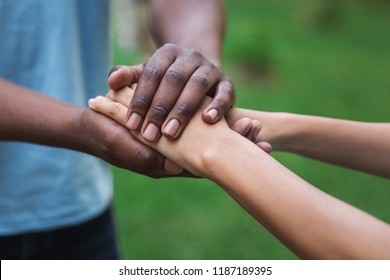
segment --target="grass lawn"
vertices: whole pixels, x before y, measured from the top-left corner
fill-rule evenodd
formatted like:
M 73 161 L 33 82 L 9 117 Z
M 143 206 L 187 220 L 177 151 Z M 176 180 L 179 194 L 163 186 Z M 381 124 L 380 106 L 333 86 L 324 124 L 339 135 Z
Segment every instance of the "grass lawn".
M 236 1 L 230 0 L 226 2 L 229 20 L 224 55 L 225 70 L 234 82 L 238 97 L 237 106 L 270 111 L 284 111 L 366 121 L 390 121 L 390 22 L 389 18 L 390 6 L 383 1 L 346 0 L 342 1 L 322 0 L 315 1 L 255 0 Z M 125 259 L 295 259 L 296 257 L 251 217 L 215 184 L 203 179 L 152 179 L 115 168 L 115 191 L 114 204 L 118 222 L 121 250 Z M 384 179 L 288 154 L 274 153 L 275 157 L 292 170 L 319 188 L 389 223 L 390 219 L 390 182 Z M 139 63 L 141 58 L 127 58 L 122 51 L 116 51 L 115 64 Z

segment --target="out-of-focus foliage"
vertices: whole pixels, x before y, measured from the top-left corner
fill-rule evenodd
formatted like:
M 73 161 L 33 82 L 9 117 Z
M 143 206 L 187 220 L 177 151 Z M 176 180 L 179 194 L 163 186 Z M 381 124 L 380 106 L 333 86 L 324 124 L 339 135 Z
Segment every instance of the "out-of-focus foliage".
M 273 111 L 283 111 L 369 121 L 390 121 L 389 107 L 390 101 L 390 3 L 384 0 L 300 0 L 292 1 L 280 0 L 226 0 L 229 22 L 224 53 L 225 70 L 234 81 L 238 97 L 237 106 Z M 155 180 L 121 170 L 115 169 L 115 204 L 123 257 L 130 259 L 295 259 L 294 255 L 243 210 L 215 184 L 203 179 L 169 179 Z M 275 153 L 274 156 L 289 168 L 319 188 L 390 223 L 390 184 L 387 180 L 291 155 Z M 129 57 L 125 51 L 116 49 L 115 64 L 139 63 L 147 55 L 139 51 L 139 55 Z

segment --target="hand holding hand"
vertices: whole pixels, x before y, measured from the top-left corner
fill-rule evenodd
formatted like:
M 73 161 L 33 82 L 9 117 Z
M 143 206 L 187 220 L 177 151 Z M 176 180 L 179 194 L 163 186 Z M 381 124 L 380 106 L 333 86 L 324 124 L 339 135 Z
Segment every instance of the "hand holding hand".
M 126 119 L 126 125 L 130 130 L 141 131 L 143 137 L 150 142 L 156 142 L 162 134 L 171 139 L 178 138 L 202 102 L 204 95 L 210 95 L 212 99 L 203 110 L 202 117 L 204 121 L 211 124 L 217 122 L 229 109 L 235 103 L 235 92 L 231 81 L 223 72 L 197 51 L 180 47 L 172 44 L 166 44 L 157 50 L 149 60 L 143 65 L 114 67 L 111 71 L 108 82 L 111 89 L 116 90 L 138 83 L 131 103 L 125 105 L 129 107 Z
M 111 118 L 125 127 L 126 121 L 126 116 L 127 108 L 125 104 L 129 104 L 130 101 L 133 95 L 133 90 L 127 87 L 119 91 L 111 91 L 107 94 L 108 98 L 99 96 L 94 99 L 90 100 L 89 104 L 90 108 Z M 197 123 L 197 128 L 203 128 L 201 129 L 193 129 L 190 134 L 186 134 L 186 138 L 190 137 L 191 141 L 182 141 L 185 143 L 201 142 L 207 147 L 207 143 L 203 143 L 207 139 L 212 139 L 213 129 L 215 129 L 227 127 L 226 121 L 222 120 L 213 126 L 199 123 L 200 119 L 200 113 L 198 110 L 198 116 L 193 117 L 198 119 L 193 123 Z M 242 118 L 233 124 L 232 128 L 237 132 L 251 140 L 255 140 L 261 128 L 260 122 L 246 118 Z M 170 158 L 181 165 L 184 161 L 181 155 L 187 155 L 191 147 L 177 145 L 173 147 L 171 146 L 175 144 L 166 138 L 164 138 L 159 140 L 164 142 L 162 153 Z M 157 144 L 152 142 L 147 141 L 141 137 L 140 132 L 132 131 L 136 138 L 150 146 L 157 149 Z M 197 175 L 201 175 L 198 170 L 192 170 L 190 165 L 188 167 L 190 171 Z M 207 100 L 203 100 L 203 108 L 206 106 Z M 161 152 L 161 144 L 158 148 Z M 205 137 L 205 135 L 210 135 L 210 137 Z M 195 158 L 196 154 L 191 156 Z
M 107 116 L 101 114 L 87 108 L 81 116 L 81 122 L 83 134 L 80 136 L 85 138 L 83 142 L 86 143 L 86 150 L 91 154 L 99 157 L 111 164 L 115 166 L 139 173 L 154 178 L 178 176 L 186 176 L 191 175 L 185 172 L 181 167 L 175 164 L 153 149 L 139 142 L 126 128 Z

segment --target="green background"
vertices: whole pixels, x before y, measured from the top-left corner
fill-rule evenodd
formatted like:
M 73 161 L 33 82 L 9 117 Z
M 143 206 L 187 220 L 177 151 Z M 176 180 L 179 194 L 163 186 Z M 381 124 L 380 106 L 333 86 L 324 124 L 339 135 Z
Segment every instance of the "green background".
M 226 1 L 228 24 L 224 53 L 224 70 L 233 80 L 237 94 L 237 106 L 268 111 L 283 111 L 365 121 L 378 121 L 389 122 L 390 86 L 390 3 L 386 1 L 346 0 L 342 1 L 324 0 L 249 0 L 237 1 Z M 250 216 L 216 185 L 205 179 L 152 179 L 126 171 L 114 168 L 115 182 L 114 209 L 116 213 L 121 252 L 124 259 L 296 259 L 294 255 Z M 390 185 L 388 180 L 289 154 L 273 153 L 274 157 L 303 178 L 322 190 L 347 202 L 385 221 L 390 223 Z M 114 51 L 114 64 L 128 64 L 139 63 L 150 54 L 140 51 L 132 55 L 116 47 Z

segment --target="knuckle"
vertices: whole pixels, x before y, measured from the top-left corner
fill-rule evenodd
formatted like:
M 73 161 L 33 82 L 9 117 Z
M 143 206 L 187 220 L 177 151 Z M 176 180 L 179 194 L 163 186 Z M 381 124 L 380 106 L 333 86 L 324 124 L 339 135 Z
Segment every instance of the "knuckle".
M 203 58 L 203 55 L 198 51 L 194 49 L 187 49 L 187 55 L 194 58 L 198 59 Z
M 150 101 L 148 101 L 148 99 L 141 95 L 142 96 L 138 96 L 138 95 L 133 97 L 133 109 L 139 109 L 148 108 L 150 105 Z
M 163 44 L 161 48 L 172 49 L 172 48 L 176 48 L 176 45 L 172 43 L 167 43 Z
M 158 50 L 158 52 L 162 51 L 165 52 L 176 52 L 178 47 L 174 44 L 170 43 L 165 43 L 165 44 L 161 46 Z
M 175 108 L 175 112 L 176 114 L 181 116 L 185 118 L 193 116 L 192 115 L 193 111 L 190 105 L 183 103 L 179 103 L 181 104 L 177 104 Z
M 217 99 L 213 100 L 213 107 L 219 109 L 218 112 L 219 110 L 224 111 L 226 110 L 230 107 L 230 103 L 227 102 L 221 99 Z
M 159 81 L 161 77 L 161 70 L 156 67 L 152 66 L 146 66 L 143 70 L 142 74 L 142 78 L 143 78 L 149 81 L 154 82 Z
M 169 112 L 167 108 L 163 105 L 161 104 L 157 104 L 153 106 L 149 109 L 150 116 L 153 120 L 157 120 L 161 121 L 165 120 L 165 119 Z
M 215 76 L 219 76 L 221 75 L 221 71 L 213 64 L 211 62 L 208 66 L 210 74 L 211 73 L 215 73 L 217 75 Z
M 191 80 L 192 84 L 194 84 L 194 85 L 202 90 L 207 90 L 209 88 L 210 82 L 210 81 L 207 75 L 201 74 L 196 74 L 198 75 L 194 75 Z
M 220 98 L 216 98 L 213 100 L 213 104 L 218 107 L 224 107 L 226 103 L 226 101 Z
M 156 152 L 151 150 L 152 149 L 147 149 L 143 147 L 139 147 L 135 152 L 135 160 L 137 161 L 139 169 L 146 171 L 156 171 L 156 167 L 158 160 L 159 156 Z
M 234 87 L 232 81 L 229 79 L 228 79 L 224 81 L 223 84 L 223 89 L 227 92 L 233 94 L 234 92 Z
M 224 82 L 221 87 L 221 91 L 228 95 L 230 99 L 234 100 L 236 95 L 235 90 L 233 84 L 230 80 L 228 80 Z
M 109 116 L 114 117 L 116 117 L 120 111 L 121 109 L 120 105 L 116 103 L 114 103 L 110 105 L 107 112 Z
M 182 86 L 185 82 L 185 76 L 178 70 L 168 70 L 166 73 L 165 78 L 166 82 L 174 86 Z

